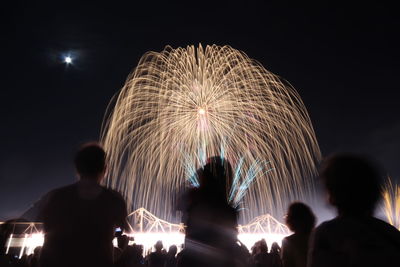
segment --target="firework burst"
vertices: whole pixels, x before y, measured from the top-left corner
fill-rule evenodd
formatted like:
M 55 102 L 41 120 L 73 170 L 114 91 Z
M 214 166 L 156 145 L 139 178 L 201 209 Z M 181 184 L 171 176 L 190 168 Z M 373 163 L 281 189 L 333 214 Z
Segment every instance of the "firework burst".
M 256 216 L 286 209 L 287 201 L 304 198 L 314 189 L 310 178 L 315 172 L 315 163 L 321 156 L 308 114 L 298 94 L 290 85 L 241 52 L 228 46 L 205 46 L 172 49 L 168 46 L 161 52 L 148 52 L 142 58 L 115 99 L 103 125 L 102 142 L 109 154 L 109 174 L 105 184 L 122 192 L 131 210 L 143 207 L 165 220 L 173 220 L 174 208 L 177 198 L 188 186 L 196 184 L 196 179 L 192 179 L 194 170 L 202 166 L 207 157 L 221 154 L 235 167 L 238 173 L 234 180 L 236 187 L 229 196 L 242 206 L 242 219 L 248 222 Z

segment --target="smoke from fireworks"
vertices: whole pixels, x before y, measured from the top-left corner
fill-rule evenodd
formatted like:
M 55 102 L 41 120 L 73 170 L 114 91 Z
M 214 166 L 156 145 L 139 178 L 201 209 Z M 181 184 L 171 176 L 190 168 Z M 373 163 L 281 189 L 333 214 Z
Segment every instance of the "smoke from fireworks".
M 242 219 L 246 222 L 259 215 L 286 209 L 287 200 L 302 199 L 313 191 L 313 184 L 310 178 L 315 172 L 315 163 L 321 155 L 308 114 L 299 96 L 293 88 L 243 53 L 228 46 L 201 46 L 174 49 L 168 46 L 161 52 L 148 52 L 143 56 L 114 101 L 115 105 L 103 124 L 102 141 L 109 155 L 107 185 L 118 190 L 124 195 L 131 210 L 142 207 L 166 220 L 172 220 L 177 198 L 188 186 L 196 186 L 198 182 L 194 174 L 209 156 L 220 155 L 228 160 L 235 169 L 235 175 L 229 193 L 230 201 L 242 207 Z

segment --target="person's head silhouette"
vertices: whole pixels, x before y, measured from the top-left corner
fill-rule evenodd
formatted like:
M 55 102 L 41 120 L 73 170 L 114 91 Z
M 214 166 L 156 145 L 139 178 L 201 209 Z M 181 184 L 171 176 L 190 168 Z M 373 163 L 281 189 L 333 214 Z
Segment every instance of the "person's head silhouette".
M 95 181 L 100 182 L 104 176 L 106 169 L 106 153 L 100 145 L 96 143 L 89 143 L 82 145 L 76 154 L 74 160 L 76 170 L 80 179 L 90 179 Z
M 129 237 L 126 235 L 119 235 L 121 236 L 117 237 L 117 244 L 118 248 L 123 249 L 124 249 L 128 246 L 129 242 Z
M 286 223 L 290 230 L 296 233 L 310 233 L 313 228 L 314 228 L 315 224 L 315 217 L 313 213 L 309 207 L 303 203 L 299 202 L 295 202 L 290 205 L 288 209 L 288 212 L 286 216 Z
M 381 196 L 381 176 L 379 168 L 367 158 L 361 156 L 349 154 L 338 154 L 330 157 L 325 160 L 322 166 L 320 173 L 328 193 L 330 203 L 338 209 L 339 214 L 344 215 L 372 215 L 376 204 Z
M 264 238 L 260 240 L 259 243 L 259 247 L 260 253 L 268 253 L 268 246 L 266 241 Z
M 207 159 L 207 163 L 204 167 L 199 169 L 197 173 L 199 177 L 200 188 L 208 191 L 212 191 L 222 197 L 226 198 L 232 182 L 232 178 L 233 174 L 231 164 L 225 159 L 223 159 L 219 156 L 215 156 Z
M 160 240 L 158 241 L 157 241 L 155 245 L 154 246 L 154 247 L 156 251 L 157 252 L 161 252 L 163 248 L 163 244 L 161 240 Z
M 171 245 L 168 250 L 168 254 L 172 256 L 175 256 L 177 252 L 177 246 L 175 245 Z
M 273 242 L 271 246 L 271 253 L 275 253 L 279 254 L 281 250 L 281 249 L 277 242 Z

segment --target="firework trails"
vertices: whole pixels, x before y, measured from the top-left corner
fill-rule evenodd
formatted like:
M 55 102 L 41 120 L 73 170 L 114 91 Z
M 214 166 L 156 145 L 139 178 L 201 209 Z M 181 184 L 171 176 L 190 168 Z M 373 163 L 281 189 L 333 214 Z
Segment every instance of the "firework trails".
M 400 230 L 400 185 L 397 184 L 392 182 L 389 176 L 384 186 L 382 191 L 383 201 L 383 208 L 387 221 L 398 229 Z
M 195 170 L 203 165 L 207 157 L 218 155 L 230 161 L 234 169 L 234 178 L 227 190 L 230 203 L 241 208 L 242 221 L 249 221 L 258 215 L 286 210 L 287 201 L 303 198 L 313 191 L 312 177 L 315 170 L 315 163 L 321 155 L 309 117 L 302 101 L 293 88 L 243 53 L 228 46 L 205 46 L 172 49 L 169 45 L 161 52 L 148 52 L 143 56 L 119 93 L 113 101 L 103 125 L 102 142 L 109 154 L 109 173 L 105 184 L 118 190 L 124 195 L 131 211 L 142 206 L 163 219 L 173 221 L 178 197 L 190 186 L 198 186 Z

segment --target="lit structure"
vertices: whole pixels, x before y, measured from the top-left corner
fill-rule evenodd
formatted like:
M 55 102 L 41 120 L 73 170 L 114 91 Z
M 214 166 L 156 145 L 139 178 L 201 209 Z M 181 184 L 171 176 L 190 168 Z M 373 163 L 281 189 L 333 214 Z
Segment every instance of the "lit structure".
M 267 243 L 269 248 L 271 247 L 273 242 L 277 242 L 280 246 L 283 238 L 291 233 L 287 226 L 281 223 L 270 215 L 271 214 L 266 214 L 255 218 L 249 223 L 245 225 L 239 225 L 238 230 L 238 239 L 245 244 L 248 249 L 252 247 L 256 241 L 258 241 L 263 238 L 265 239 Z
M 143 208 L 140 208 L 128 215 L 128 219 L 132 231 L 129 235 L 134 237 L 134 241 L 135 243 L 143 245 L 145 253 L 152 249 L 155 243 L 160 239 L 163 243 L 164 247 L 168 248 L 169 246 L 174 244 L 179 248 L 184 242 L 184 224 L 176 224 L 170 223 L 159 218 L 154 215 Z
M 10 236 L 6 243 L 6 247 L 5 254 L 11 253 L 11 249 L 12 250 L 18 249 L 18 257 L 21 258 L 25 254 L 29 255 L 33 253 L 34 248 L 42 245 L 44 241 L 44 237 L 42 233 L 42 223 L 28 222 L 13 222 L 13 232 Z
M 177 245 L 178 249 L 184 242 L 184 225 L 170 223 L 158 218 L 145 209 L 144 208 L 140 208 L 128 215 L 128 219 L 131 223 L 131 228 L 134 232 L 129 235 L 134 237 L 136 243 L 141 244 L 144 246 L 145 251 L 151 250 L 153 245 L 159 240 L 163 241 L 164 246 L 168 247 L 173 244 Z M 284 225 L 270 215 L 265 215 L 254 218 L 249 224 L 238 226 L 238 239 L 250 249 L 255 242 L 263 238 L 265 239 L 270 247 L 274 241 L 280 244 L 283 238 L 291 233 L 287 226 Z
M 124 86 L 112 102 L 103 124 L 101 138 L 109 157 L 108 174 L 105 184 L 123 194 L 131 211 L 144 207 L 162 219 L 173 222 L 178 220 L 174 216 L 174 207 L 180 195 L 190 186 L 199 186 L 195 172 L 197 168 L 202 167 L 208 157 L 218 155 L 227 159 L 235 169 L 235 175 L 229 189 L 228 199 L 234 206 L 240 206 L 241 222 L 247 223 L 257 216 L 268 213 L 279 216 L 291 201 L 306 198 L 313 195 L 313 183 L 311 177 L 315 172 L 315 162 L 319 160 L 320 153 L 310 119 L 302 101 L 294 88 L 243 53 L 228 46 L 200 46 L 174 49 L 168 46 L 163 51 L 146 53 L 128 78 Z
M 166 248 L 173 244 L 180 249 L 184 241 L 184 224 L 173 224 L 158 218 L 143 208 L 141 208 L 128 215 L 132 232 L 127 235 L 134 237 L 134 243 L 143 245 L 144 249 L 144 253 L 148 253 L 157 241 L 161 240 Z M 282 238 L 290 234 L 289 229 L 284 225 L 280 223 L 270 215 L 264 215 L 256 218 L 247 225 L 239 225 L 238 230 L 238 239 L 250 249 L 255 242 L 263 238 L 265 239 L 270 247 L 273 241 L 280 245 Z M 17 249 L 18 256 L 20 257 L 24 254 L 29 254 L 33 253 L 34 248 L 43 244 L 44 239 L 41 228 L 41 223 L 36 223 L 29 222 L 25 223 L 15 223 L 26 228 L 19 233 L 13 233 L 7 242 L 6 253 L 10 253 L 10 248 Z
M 132 222 L 130 225 L 132 232 L 147 233 L 155 232 L 158 233 L 168 233 L 177 232 L 184 233 L 184 224 L 176 224 L 170 223 L 159 218 L 154 215 L 145 209 L 144 208 L 140 208 L 133 212 L 128 215 L 128 221 Z

